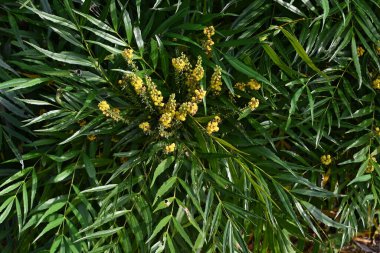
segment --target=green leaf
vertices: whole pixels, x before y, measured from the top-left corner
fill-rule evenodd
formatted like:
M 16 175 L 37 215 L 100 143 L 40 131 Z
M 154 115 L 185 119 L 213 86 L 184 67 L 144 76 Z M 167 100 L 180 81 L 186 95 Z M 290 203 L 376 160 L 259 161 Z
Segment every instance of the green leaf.
M 163 173 L 166 169 L 170 167 L 170 165 L 174 162 L 175 158 L 174 156 L 171 156 L 167 158 L 160 163 L 155 170 L 154 173 L 151 185 L 151 189 L 154 184 L 157 177 Z
M 354 36 L 352 36 L 351 43 L 352 56 L 354 63 L 355 68 L 357 73 L 357 75 L 359 82 L 359 88 L 357 89 L 360 89 L 362 84 L 362 77 L 361 68 L 359 60 L 359 56 L 357 52 L 357 48 L 356 41 Z
M 147 241 L 148 242 L 149 242 L 164 228 L 169 222 L 172 218 L 172 215 L 169 215 L 165 217 L 160 220 L 160 221 L 155 228 L 151 236 Z
M 55 53 L 41 48 L 28 42 L 25 42 L 46 56 L 54 60 L 74 65 L 78 65 L 82 66 L 93 67 L 94 65 L 92 62 L 86 59 L 88 57 L 75 53 L 71 52 L 67 52 Z
M 177 177 L 171 177 L 161 185 L 161 186 L 157 191 L 153 204 L 154 205 L 158 199 L 162 197 L 176 182 L 177 181 Z
M 94 165 L 88 156 L 84 153 L 82 153 L 82 156 L 85 167 L 87 173 L 90 178 L 95 179 L 96 177 L 96 171 Z
M 57 227 L 60 226 L 65 219 L 65 217 L 63 216 L 59 216 L 59 217 L 52 221 L 47 224 L 47 225 L 41 232 L 34 240 L 33 243 L 34 243 L 41 238 L 44 234 Z
M 326 74 L 321 71 L 313 62 L 307 54 L 306 52 L 296 37 L 289 32 L 285 29 L 284 28 L 280 28 L 280 29 L 282 32 L 288 39 L 291 44 L 298 54 L 305 62 L 308 66 L 321 75 L 326 78 L 328 78 Z
M 124 228 L 125 227 L 117 227 L 112 229 L 104 230 L 92 233 L 88 235 L 78 239 L 75 241 L 73 242 L 75 243 L 86 240 L 96 238 L 105 238 L 116 233 L 120 230 Z

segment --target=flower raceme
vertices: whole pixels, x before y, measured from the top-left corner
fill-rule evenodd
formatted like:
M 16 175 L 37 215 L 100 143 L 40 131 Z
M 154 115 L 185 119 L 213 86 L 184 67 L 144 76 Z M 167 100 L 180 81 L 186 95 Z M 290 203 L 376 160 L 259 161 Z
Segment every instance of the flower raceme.
M 220 117 L 219 116 L 215 116 L 214 119 L 213 119 L 209 122 L 208 123 L 206 129 L 207 133 L 210 135 L 215 132 L 218 132 L 219 130 L 219 126 L 218 126 L 221 121 Z
M 121 115 L 120 114 L 120 109 L 118 108 L 111 108 L 107 101 L 103 100 L 98 105 L 99 110 L 107 117 L 109 117 L 116 121 L 118 121 L 122 119 Z
M 211 75 L 210 87 L 212 91 L 216 94 L 219 94 L 221 90 L 222 83 L 221 78 L 222 80 L 221 71 L 221 67 L 217 65 L 214 70 L 214 72 L 212 76 Z

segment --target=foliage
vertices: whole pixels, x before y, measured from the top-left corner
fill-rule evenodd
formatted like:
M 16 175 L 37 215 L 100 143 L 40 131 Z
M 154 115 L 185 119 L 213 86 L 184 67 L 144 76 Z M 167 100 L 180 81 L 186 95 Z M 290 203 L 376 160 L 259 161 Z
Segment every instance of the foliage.
M 380 82 L 380 23 L 377 16 L 380 6 L 376 0 L 268 1 L 155 1 L 35 1 L 1 3 L 1 27 L 0 148 L 2 161 L 0 188 L 0 252 L 232 252 L 305 252 L 310 245 L 317 251 L 338 248 L 359 230 L 369 226 L 378 204 L 380 169 L 377 162 L 380 132 L 377 118 Z M 335 234 L 325 229 L 325 225 L 337 229 Z

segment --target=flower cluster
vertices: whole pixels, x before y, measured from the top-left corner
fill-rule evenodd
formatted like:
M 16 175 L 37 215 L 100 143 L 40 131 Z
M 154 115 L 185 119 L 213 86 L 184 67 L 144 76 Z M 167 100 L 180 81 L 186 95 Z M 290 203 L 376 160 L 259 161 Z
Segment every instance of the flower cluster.
M 102 100 L 98 105 L 99 110 L 107 117 L 109 117 L 116 121 L 118 121 L 122 119 L 121 115 L 120 114 L 120 109 L 118 108 L 113 108 L 111 109 L 110 105 L 106 102 L 108 101 Z
M 165 145 L 164 152 L 166 154 L 167 154 L 171 153 L 175 151 L 176 147 L 175 143 L 172 143 L 170 144 L 166 146 Z
M 188 92 L 190 92 L 194 91 L 197 87 L 197 85 L 199 82 L 204 76 L 204 70 L 202 66 L 202 58 L 199 56 L 198 55 L 197 63 L 193 70 L 188 71 L 185 75 L 186 76 L 186 80 L 185 82 L 188 88 Z
M 332 160 L 331 155 L 327 154 L 328 155 L 322 155 L 320 159 L 322 164 L 327 166 L 327 165 L 331 164 Z
M 259 100 L 254 97 L 252 97 L 248 104 L 248 106 L 252 112 L 254 110 L 259 106 Z
M 196 114 L 198 110 L 198 105 L 194 102 L 186 102 L 180 105 L 178 112 L 176 112 L 176 119 L 180 121 L 185 121 L 188 114 L 192 115 L 192 116 Z
M 150 77 L 146 77 L 147 84 L 146 84 L 148 89 L 149 95 L 152 101 L 155 106 L 160 108 L 164 107 L 163 98 L 161 91 L 157 89 L 156 85 L 153 82 Z
M 125 80 L 126 80 L 131 84 L 134 89 L 136 93 L 136 94 L 140 95 L 144 93 L 146 89 L 146 88 L 144 85 L 142 78 L 141 78 L 134 73 L 131 73 L 124 76 Z M 123 83 L 122 81 L 121 83 Z
M 375 79 L 372 83 L 372 87 L 375 89 L 380 89 L 380 78 Z
M 364 55 L 365 51 L 362 47 L 359 46 L 357 49 L 357 55 L 360 57 Z
M 371 156 L 371 160 L 370 158 L 366 169 L 366 173 L 370 173 L 374 171 L 375 165 L 374 167 L 374 163 L 377 163 L 377 161 L 375 157 L 373 156 Z
M 207 40 L 203 41 L 203 47 L 207 55 L 210 55 L 212 51 L 212 47 L 214 44 L 214 42 L 211 37 L 215 34 L 215 28 L 212 26 L 208 26 L 210 27 L 205 27 L 203 31 L 207 38 Z
M 171 113 L 163 113 L 160 118 L 159 120 L 161 127 L 162 125 L 164 129 L 171 127 L 171 123 L 173 119 L 173 114 Z
M 235 84 L 235 88 L 236 88 L 241 91 L 245 91 L 246 84 L 245 83 L 241 83 L 239 82 Z
M 256 90 L 256 91 L 260 89 L 261 87 L 260 83 L 259 83 L 255 80 L 254 79 L 250 79 L 250 80 L 247 84 L 248 87 L 252 90 Z
M 187 70 L 191 68 L 191 65 L 188 58 L 187 57 L 183 52 L 180 57 L 174 58 L 172 60 L 172 64 L 176 72 L 180 72 L 179 73 Z
M 241 83 L 239 82 L 235 84 L 235 88 L 236 88 L 241 91 L 245 91 L 246 87 L 247 87 L 252 90 L 256 90 L 256 91 L 260 89 L 261 88 L 261 84 L 255 80 L 254 79 L 250 79 L 247 83 Z
M 209 122 L 208 123 L 206 129 L 207 133 L 211 135 L 212 133 L 220 131 L 219 130 L 219 126 L 218 126 L 221 121 L 220 117 L 219 116 L 215 116 L 214 119 L 213 119 Z
M 128 64 L 132 64 L 133 56 L 133 49 L 125 49 L 122 51 L 122 55 L 124 58 L 128 63 Z
M 222 70 L 220 66 L 217 65 L 214 70 L 214 72 L 212 76 L 211 75 L 210 87 L 212 91 L 216 94 L 219 94 L 221 90 L 222 82 L 221 70 Z
M 143 130 L 144 133 L 149 133 L 149 132 L 151 128 L 149 122 L 141 122 L 143 123 L 139 124 L 139 128 Z
M 191 99 L 192 102 L 196 102 L 197 103 L 201 102 L 206 95 L 206 91 L 201 88 L 200 89 L 196 89 L 194 90 L 194 94 Z

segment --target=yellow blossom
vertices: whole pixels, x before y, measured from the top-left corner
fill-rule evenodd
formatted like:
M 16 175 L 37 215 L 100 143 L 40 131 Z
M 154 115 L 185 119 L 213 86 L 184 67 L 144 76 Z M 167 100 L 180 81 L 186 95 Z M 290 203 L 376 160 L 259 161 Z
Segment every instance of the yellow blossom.
M 98 104 L 98 107 L 103 113 L 109 110 L 110 110 L 110 106 L 107 102 L 107 101 L 104 100 L 102 101 Z
M 380 127 L 376 127 L 375 130 L 376 135 L 379 136 L 380 136 Z
M 259 105 L 259 100 L 254 97 L 252 97 L 248 104 L 249 107 L 251 111 L 255 110 Z
M 172 64 L 175 69 L 177 72 L 181 72 L 189 68 L 190 68 L 190 64 L 188 59 L 186 55 L 182 53 L 180 57 L 174 58 L 172 60 Z
M 193 116 L 194 115 L 197 113 L 198 109 L 198 105 L 196 103 L 192 102 L 187 102 L 186 105 L 187 103 L 187 108 L 186 108 L 188 113 Z
M 136 93 L 136 94 L 141 95 L 145 90 L 145 86 L 143 85 L 143 81 L 140 77 L 133 73 L 126 75 L 126 79 L 129 80 L 129 81 L 133 87 Z
M 122 53 L 122 55 L 125 59 L 126 61 L 127 59 L 128 64 L 131 64 L 132 63 L 133 55 L 133 49 L 124 49 Z
M 259 84 L 256 80 L 252 79 L 247 83 L 247 86 L 252 90 L 259 90 L 261 87 L 260 82 Z
M 209 122 L 208 123 L 206 129 L 207 133 L 211 135 L 212 133 L 217 132 L 219 131 L 219 127 L 218 126 L 221 121 L 221 120 L 219 116 L 215 116 L 214 119 L 213 119 Z
M 165 145 L 164 152 L 164 153 L 169 154 L 167 153 L 171 153 L 175 151 L 176 147 L 175 143 L 172 143 L 170 144 L 166 146 Z
M 92 134 L 91 134 L 87 136 L 87 139 L 92 142 L 93 141 L 97 140 L 96 139 L 96 136 Z
M 366 170 L 366 173 L 370 173 L 374 171 L 375 167 L 374 164 L 378 162 L 377 161 L 375 157 L 373 156 L 371 156 L 371 158 L 368 163 Z
M 215 34 L 215 28 L 212 26 L 211 26 L 204 28 L 204 31 L 203 31 L 207 38 L 207 40 L 203 41 L 203 48 L 204 48 L 207 55 L 210 55 L 212 51 L 212 46 L 214 45 L 214 41 L 210 38 Z
M 322 155 L 320 159 L 322 164 L 327 166 L 327 165 L 331 164 L 332 160 L 332 159 L 331 155 L 327 154 L 328 155 Z
M 188 108 L 188 107 L 187 103 L 182 103 L 184 104 L 181 104 L 178 110 L 178 112 L 176 112 L 175 116 L 177 120 L 181 121 L 185 121 L 186 119 Z
M 357 54 L 360 58 L 360 56 L 364 55 L 365 51 L 362 47 L 359 46 L 357 49 Z
M 221 67 L 217 65 L 214 70 L 214 72 L 212 76 L 211 75 L 210 87 L 216 94 L 220 93 L 222 84 L 221 77 L 222 79 L 221 72 Z
M 199 89 L 195 89 L 194 91 L 194 95 L 191 99 L 193 103 L 194 102 L 198 103 L 202 101 L 206 94 L 206 91 L 201 88 Z
M 175 114 L 176 106 L 175 93 L 172 93 L 169 98 L 167 103 L 165 105 L 163 112 L 172 114 L 173 115 Z
M 205 27 L 203 31 L 205 35 L 209 38 L 215 34 L 215 28 L 212 26 L 208 26 L 210 27 Z
M 143 123 L 139 124 L 139 128 L 143 130 L 144 133 L 148 133 L 150 130 L 150 126 L 149 122 L 141 122 Z
M 246 84 L 245 83 L 241 83 L 239 82 L 235 84 L 235 88 L 236 88 L 241 91 L 245 91 Z
M 372 83 L 372 87 L 375 89 L 380 89 L 380 78 L 375 79 Z
M 124 163 L 128 161 L 128 157 L 120 157 L 120 162 L 123 163 Z
M 43 108 L 39 110 L 39 115 L 41 115 L 47 112 L 47 110 Z
M 192 76 L 195 80 L 196 81 L 198 82 L 203 78 L 204 74 L 204 70 L 202 66 L 202 59 L 199 55 L 198 58 L 197 63 L 193 71 L 192 72 Z
M 170 113 L 163 113 L 160 118 L 159 121 L 161 125 L 165 128 L 169 128 L 171 126 L 172 118 L 173 120 L 173 115 Z
M 163 98 L 161 91 L 157 89 L 156 85 L 153 82 L 150 77 L 146 77 L 146 78 L 148 89 L 149 94 L 151 99 L 153 103 L 156 107 L 164 107 Z

